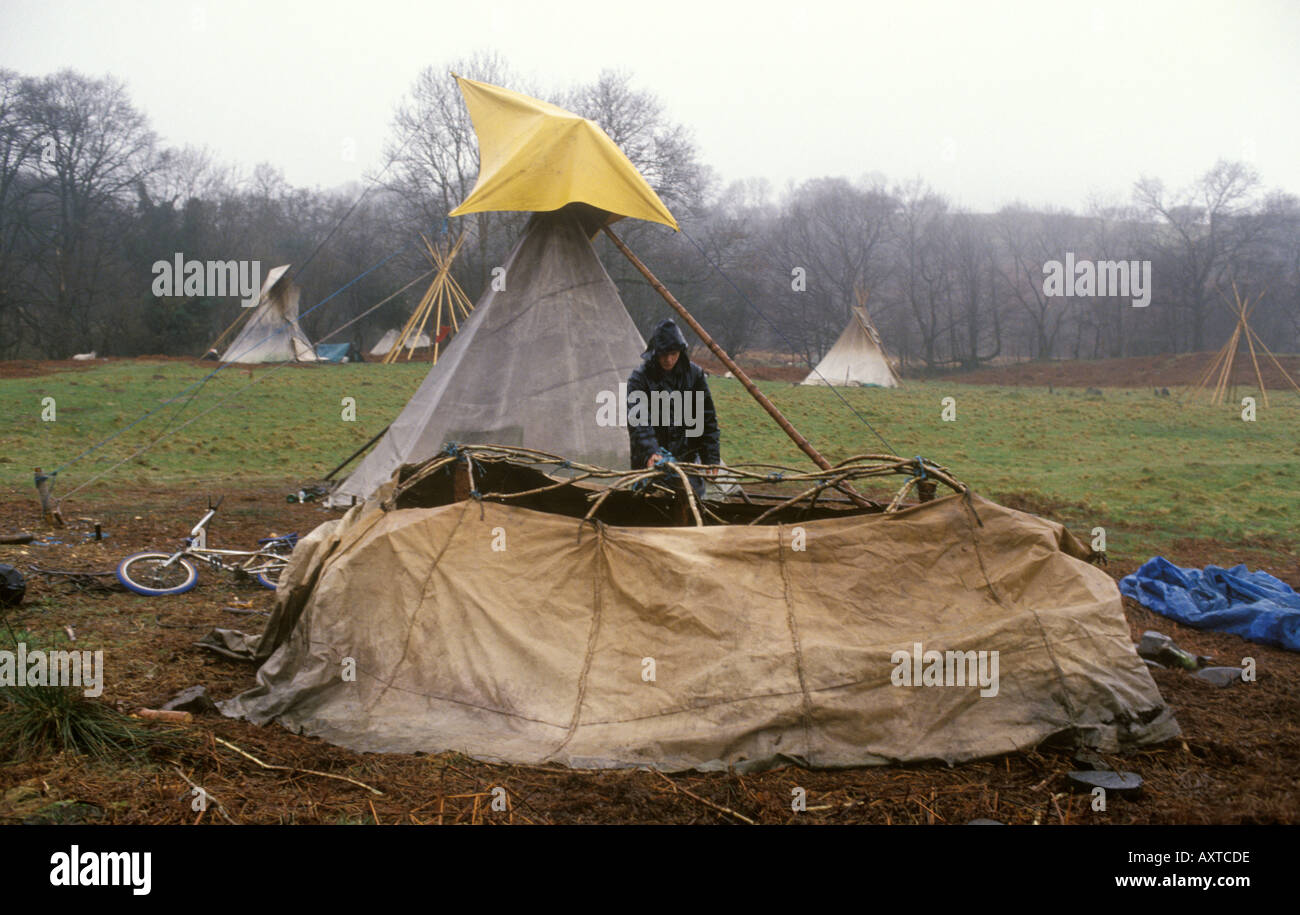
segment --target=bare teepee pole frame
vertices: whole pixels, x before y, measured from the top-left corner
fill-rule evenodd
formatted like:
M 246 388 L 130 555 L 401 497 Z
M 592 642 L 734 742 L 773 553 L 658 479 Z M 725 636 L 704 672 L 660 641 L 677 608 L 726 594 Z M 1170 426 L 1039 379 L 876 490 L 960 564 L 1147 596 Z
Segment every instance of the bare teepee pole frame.
M 1256 347 L 1266 355 L 1284 378 L 1300 394 L 1300 387 L 1250 325 L 1249 318 L 1263 297 L 1263 291 L 1252 301 L 1248 298 L 1243 300 L 1234 281 L 1232 285 L 1233 301 L 1229 302 L 1224 295 L 1224 304 L 1236 318 L 1236 324 L 1228 341 L 1215 357 L 1194 389 L 1194 393 L 1200 393 L 1214 377 L 1214 385 L 1210 398 L 1210 404 L 1223 404 L 1228 398 L 1230 389 L 1235 388 L 1233 369 L 1242 338 L 1246 340 L 1256 379 L 1264 406 L 1269 406 L 1269 398 Z
M 432 361 L 436 363 L 440 349 L 438 337 L 443 326 L 451 326 L 455 332 L 459 330 L 458 311 L 461 317 L 467 317 L 474 306 L 449 271 L 466 236 L 463 231 L 446 252 L 422 234 L 421 238 L 437 271 L 431 283 L 402 329 L 397 339 L 383 358 L 383 364 L 391 364 L 401 357 L 402 349 L 406 348 L 406 360 L 410 360 L 414 350 L 413 344 L 424 331 L 431 315 L 435 318 L 432 344 Z M 444 310 L 449 324 L 444 324 Z

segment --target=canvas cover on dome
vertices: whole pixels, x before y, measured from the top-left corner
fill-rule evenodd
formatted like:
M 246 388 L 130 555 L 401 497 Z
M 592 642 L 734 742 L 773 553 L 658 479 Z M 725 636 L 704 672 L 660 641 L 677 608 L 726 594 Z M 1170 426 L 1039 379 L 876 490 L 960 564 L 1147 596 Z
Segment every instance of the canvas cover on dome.
M 471 499 L 428 507 L 393 508 L 376 498 L 319 527 L 298 545 L 260 645 L 256 687 L 221 705 L 225 715 L 270 722 L 361 752 L 459 752 L 482 760 L 589 767 L 651 766 L 663 770 L 758 769 L 786 762 L 818 767 L 967 760 L 1024 749 L 1054 737 L 1112 752 L 1176 737 L 1179 729 L 1131 640 L 1115 581 L 1083 559 L 1088 551 L 1060 525 L 974 496 L 953 495 L 897 512 L 808 521 L 797 550 L 791 525 L 679 527 L 614 526 L 519 506 Z M 928 652 L 962 653 L 945 682 L 930 683 Z M 972 659 L 992 653 L 996 683 L 983 688 Z

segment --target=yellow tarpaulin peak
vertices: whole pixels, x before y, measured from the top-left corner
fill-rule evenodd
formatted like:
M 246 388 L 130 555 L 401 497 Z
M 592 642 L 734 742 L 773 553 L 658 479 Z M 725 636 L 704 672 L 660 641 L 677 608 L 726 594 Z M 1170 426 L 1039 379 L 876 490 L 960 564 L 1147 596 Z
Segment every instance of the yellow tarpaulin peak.
M 675 219 L 628 158 L 596 123 L 551 104 L 506 89 L 456 76 L 480 145 L 480 172 L 472 192 L 449 216 L 488 211 L 551 211 L 573 202 L 581 202 L 620 216 L 633 217 L 678 228 Z

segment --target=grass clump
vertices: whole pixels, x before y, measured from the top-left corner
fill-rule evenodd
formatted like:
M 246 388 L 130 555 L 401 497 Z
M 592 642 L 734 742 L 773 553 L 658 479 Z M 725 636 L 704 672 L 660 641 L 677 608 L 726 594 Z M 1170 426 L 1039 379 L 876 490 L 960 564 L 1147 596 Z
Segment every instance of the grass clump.
M 0 756 L 9 762 L 48 757 L 63 752 L 88 755 L 101 758 L 139 752 L 156 743 L 161 735 L 135 723 L 132 719 L 103 703 L 87 699 L 77 687 L 25 686 L 0 687 Z

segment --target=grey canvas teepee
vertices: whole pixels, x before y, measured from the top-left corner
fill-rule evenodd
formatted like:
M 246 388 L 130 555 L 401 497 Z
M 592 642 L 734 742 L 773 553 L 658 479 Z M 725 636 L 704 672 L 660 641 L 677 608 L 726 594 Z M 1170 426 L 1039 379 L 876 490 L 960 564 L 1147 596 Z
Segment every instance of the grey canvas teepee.
M 505 264 L 504 288 L 487 290 L 449 347 L 383 437 L 332 496 L 335 505 L 370 496 L 400 465 L 432 457 L 448 442 L 516 445 L 558 454 L 575 461 L 610 467 L 626 467 L 630 458 L 626 428 L 597 423 L 598 397 L 603 390 L 616 392 L 638 362 L 644 343 L 590 242 L 579 211 L 567 209 L 534 215 Z

